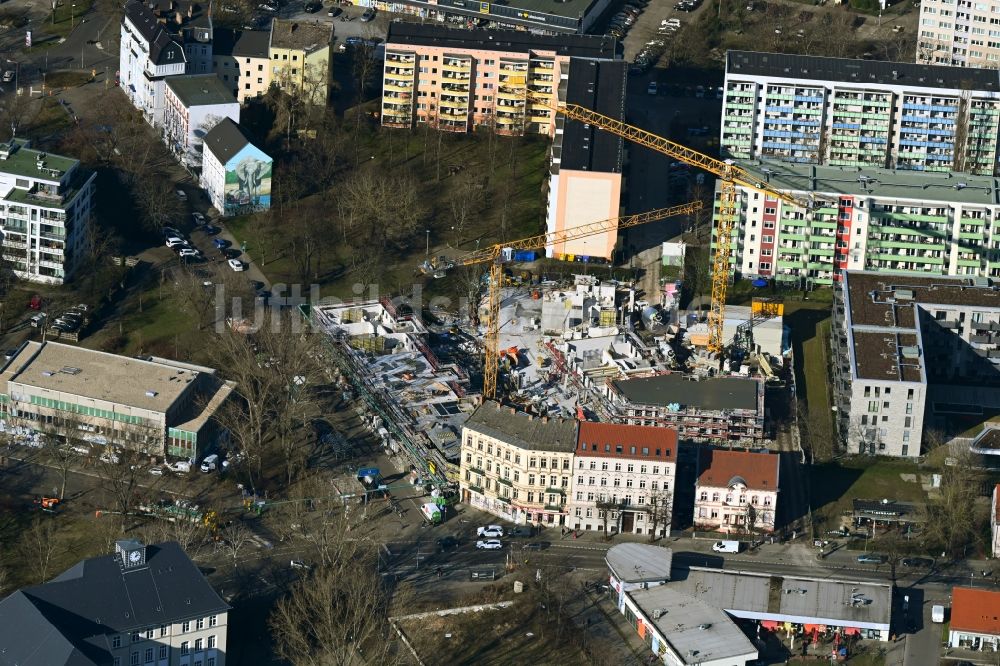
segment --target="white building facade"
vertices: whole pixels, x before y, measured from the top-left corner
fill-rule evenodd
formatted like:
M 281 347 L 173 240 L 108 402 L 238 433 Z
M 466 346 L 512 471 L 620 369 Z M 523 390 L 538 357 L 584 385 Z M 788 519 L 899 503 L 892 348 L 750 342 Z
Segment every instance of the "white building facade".
M 30 149 L 27 142 L 12 140 L 6 144 L 0 144 L 0 189 L 3 199 L 0 209 L 0 228 L 3 234 L 3 255 L 18 277 L 40 283 L 63 284 L 73 273 L 83 259 L 90 230 L 96 174 L 84 170 L 77 160 Z
M 169 148 L 186 164 L 197 168 L 201 168 L 204 137 L 223 119 L 228 118 L 238 124 L 240 119 L 240 106 L 222 80 L 213 74 L 203 74 L 171 77 L 166 80 L 164 126 L 164 138 Z
M 775 528 L 778 494 L 779 456 L 766 453 L 755 453 L 739 451 L 702 449 L 699 453 L 699 475 L 696 484 L 694 515 L 694 524 L 697 529 L 752 535 L 773 532 Z
M 919 4 L 920 9 L 916 61 L 920 64 L 936 64 L 975 68 L 997 69 L 1000 64 L 1000 2 L 972 2 L 967 0 L 956 5 L 955 0 L 923 0 Z
M 574 464 L 574 471 L 568 525 L 574 529 L 613 533 L 647 534 L 661 537 L 670 536 L 673 508 L 674 483 L 676 476 L 677 432 L 667 428 L 588 422 L 581 422 Z

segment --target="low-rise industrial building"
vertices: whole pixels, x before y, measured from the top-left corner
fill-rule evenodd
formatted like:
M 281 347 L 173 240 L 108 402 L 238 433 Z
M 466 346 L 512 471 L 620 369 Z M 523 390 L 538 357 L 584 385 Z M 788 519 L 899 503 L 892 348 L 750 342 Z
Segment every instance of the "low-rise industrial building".
M 672 581 L 664 587 L 676 589 L 740 619 L 758 621 L 762 629 L 801 637 L 839 634 L 841 638 L 851 636 L 882 641 L 889 641 L 892 609 L 892 585 L 879 583 L 751 572 L 698 567 L 690 567 L 687 578 Z
M 697 529 L 701 529 L 748 535 L 752 538 L 756 535 L 773 532 L 776 526 L 779 485 L 779 456 L 775 454 L 713 449 L 707 447 L 699 449 L 699 471 L 695 489 L 694 523 Z
M 577 444 L 578 426 L 576 420 L 533 416 L 488 400 L 480 405 L 464 424 L 462 435 L 460 488 L 462 502 L 517 524 L 531 523 L 552 526 L 566 525 L 573 473 L 573 458 Z
M 671 579 L 672 561 L 672 549 L 650 544 L 632 543 L 621 543 L 610 548 L 607 552 L 605 560 L 609 570 L 610 583 L 616 592 L 629 592 L 639 589 L 645 589 L 667 583 Z
M 997 371 L 1000 353 L 1000 294 L 988 278 L 950 278 L 848 271 L 835 295 L 832 332 L 834 394 L 837 426 L 849 453 L 911 457 L 920 456 L 922 435 L 930 426 L 947 432 L 972 428 L 1000 408 L 1000 376 Z
M 580 422 L 574 467 L 575 475 L 570 502 L 570 516 L 566 523 L 575 529 L 620 533 L 646 534 L 658 537 L 670 536 L 677 454 L 677 432 L 667 428 L 591 422 Z
M 952 600 L 948 639 L 948 647 L 991 652 L 995 653 L 1000 652 L 1000 592 L 974 588 L 954 587 L 952 591 Z
M 605 390 L 614 421 L 638 425 L 666 427 L 676 430 L 680 439 L 693 441 L 759 443 L 765 438 L 764 386 L 757 378 L 725 377 L 702 378 L 673 373 L 647 377 L 608 381 Z
M 67 281 L 86 259 L 94 201 L 96 174 L 83 169 L 78 160 L 31 149 L 28 141 L 12 139 L 8 143 L 0 144 L 0 216 L 3 258 L 18 277 L 34 282 L 59 285 Z
M 169 456 L 191 460 L 199 458 L 214 444 L 219 431 L 213 417 L 233 390 L 235 383 L 221 380 L 214 369 L 160 358 L 137 359 L 53 342 L 29 341 L 0 369 L 0 427 L 14 437 L 34 438 L 41 434 L 102 446 L 128 448 L 153 456 Z
M 4 666 L 118 666 L 124 664 L 156 664 L 160 666 L 226 666 L 229 606 L 221 599 L 177 542 L 145 545 L 133 539 L 117 540 L 114 554 L 83 560 L 48 582 L 19 590 L 0 601 L 0 663 Z
M 672 666 L 744 666 L 755 663 L 759 653 L 751 641 L 725 611 L 667 584 L 620 594 L 620 610 L 660 662 Z
M 252 143 L 238 124 L 228 117 L 217 124 L 204 136 L 201 162 L 200 185 L 208 196 L 214 208 L 223 216 L 231 216 L 256 212 L 270 208 L 273 171 L 273 159 Z
M 177 157 L 186 165 L 200 168 L 202 163 L 202 145 L 205 135 L 224 119 L 228 118 L 238 124 L 240 119 L 240 106 L 225 83 L 213 73 L 192 75 L 174 76 L 166 78 L 164 125 L 164 140 Z

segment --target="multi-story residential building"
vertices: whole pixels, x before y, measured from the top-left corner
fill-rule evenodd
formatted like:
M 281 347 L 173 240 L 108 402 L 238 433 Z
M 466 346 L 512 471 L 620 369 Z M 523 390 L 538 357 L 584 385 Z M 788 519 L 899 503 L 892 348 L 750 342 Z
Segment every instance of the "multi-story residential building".
M 757 276 L 806 287 L 834 284 L 845 270 L 876 270 L 883 272 L 1000 277 L 1000 200 L 996 199 L 1000 179 L 956 173 L 932 174 L 863 167 L 828 167 L 764 160 L 736 162 L 762 181 L 813 205 L 809 208 L 784 203 L 747 188 L 739 188 L 741 203 L 732 234 L 730 265 L 735 274 L 748 279 Z M 713 229 L 713 248 L 717 232 Z
M 575 474 L 570 501 L 570 516 L 566 523 L 573 528 L 618 533 L 646 534 L 659 537 L 670 536 L 677 453 L 677 432 L 668 428 L 589 422 L 580 422 L 574 467 Z
M 226 656 L 229 606 L 221 599 L 176 541 L 145 546 L 134 539 L 117 540 L 114 554 L 83 560 L 47 583 L 21 589 L 0 601 L 0 646 L 0 665 L 47 666 L 70 664 L 85 666 L 119 666 L 127 664 L 155 664 L 159 666 L 225 666 Z
M 270 31 L 261 30 L 257 31 L 250 30 L 236 31 L 228 29 L 216 29 L 215 34 L 213 57 L 213 71 L 230 89 L 240 104 L 245 104 L 248 100 L 263 96 L 269 88 L 271 79 L 271 69 L 269 51 Z
M 229 87 L 216 74 L 200 74 L 167 77 L 166 81 L 164 127 L 164 139 L 170 149 L 186 164 L 196 167 L 202 167 L 202 145 L 205 135 L 223 119 L 228 118 L 238 123 L 240 118 L 240 106 L 231 93 Z
M 973 2 L 965 0 L 957 4 L 952 0 L 924 0 L 920 4 L 916 57 L 917 64 L 950 65 L 964 67 L 997 69 L 1000 64 L 1000 6 L 994 2 Z
M 604 390 L 611 418 L 616 422 L 638 425 L 665 427 L 676 430 L 682 440 L 714 442 L 761 442 L 765 436 L 764 387 L 759 379 L 739 377 L 718 377 L 701 380 L 679 374 L 665 374 L 648 377 L 609 381 Z
M 702 448 L 699 452 L 699 471 L 695 489 L 694 526 L 698 529 L 755 535 L 773 532 L 776 526 L 776 514 L 778 502 L 780 457 L 776 454 Z
M 621 138 L 596 127 L 558 116 L 556 120 L 556 132 L 552 147 L 546 229 L 550 233 L 567 230 L 602 220 L 618 218 L 621 210 L 622 168 L 624 157 L 624 143 Z M 564 96 L 566 103 L 579 105 L 618 120 L 624 120 L 625 87 L 627 78 L 627 62 L 571 58 Z M 617 240 L 617 231 L 613 230 L 572 241 L 550 245 L 545 249 L 549 257 L 612 260 Z
M 227 117 L 213 127 L 204 138 L 200 179 L 200 184 L 216 209 L 224 216 L 228 216 L 269 209 L 270 205 L 273 159 L 252 143 L 236 122 Z
M 1000 614 L 996 613 L 1000 605 L 1000 592 L 966 587 L 954 587 L 952 591 L 951 615 L 948 630 L 948 647 L 996 653 L 1000 652 Z
M 462 502 L 518 524 L 566 525 L 574 452 L 577 445 L 577 421 L 537 417 L 491 402 L 483 402 L 464 424 L 461 447 L 460 482 Z
M 1000 333 L 1000 293 L 988 278 L 949 278 L 847 271 L 835 292 L 832 333 L 835 412 L 841 439 L 850 453 L 910 457 L 920 456 L 923 432 L 932 427 L 945 433 L 969 428 L 972 420 L 983 420 L 1000 409 Z
M 351 4 L 362 7 L 372 7 L 380 11 L 402 13 L 419 17 L 429 24 L 435 22 L 456 24 L 468 29 L 485 26 L 492 30 L 501 29 L 519 30 L 529 34 L 583 34 L 589 31 L 611 3 L 607 0 L 563 0 L 553 3 L 543 3 L 536 0 L 507 0 L 497 3 L 471 5 L 463 0 L 396 0 L 390 3 L 383 0 L 351 0 Z
M 134 106 L 139 109 L 150 124 L 159 127 L 163 124 L 165 77 L 173 75 L 207 73 L 212 72 L 212 50 L 213 28 L 209 8 L 212 3 L 201 3 L 194 0 L 128 0 L 125 4 L 121 27 L 120 52 L 120 85 Z
M 302 95 L 304 99 L 313 104 L 322 105 L 326 103 L 329 96 L 332 56 L 333 24 L 324 22 L 307 22 L 273 19 L 269 45 L 270 69 L 270 81 L 288 93 Z
M 570 58 L 612 60 L 618 57 L 618 45 L 612 37 L 580 35 L 549 37 L 522 32 L 489 30 L 465 30 L 425 24 L 395 22 L 390 24 L 386 44 L 383 80 L 382 125 L 409 128 L 416 123 L 428 123 L 440 130 L 467 132 L 478 126 L 491 126 L 500 134 L 540 133 L 554 138 L 556 131 L 554 113 L 549 107 L 556 104 L 559 86 L 568 85 Z M 527 91 L 544 101 L 527 100 Z
M 30 281 L 63 285 L 85 258 L 90 226 L 96 175 L 83 169 L 77 160 L 30 149 L 27 141 L 11 139 L 7 144 L 0 144 L 0 190 L 3 200 L 0 210 L 0 229 L 3 233 L 2 248 L 4 258 L 19 277 Z
M 27 433 L 40 433 L 70 440 L 82 440 L 98 446 L 129 448 L 151 455 L 198 459 L 214 442 L 220 431 L 213 417 L 232 391 L 234 383 L 221 380 L 214 369 L 160 358 L 137 359 L 58 343 L 29 341 L 22 345 L 0 371 L 0 414 L 7 424 L 20 427 Z
M 788 161 L 854 167 L 882 167 L 892 169 L 941 172 L 962 171 L 991 176 L 998 173 L 997 135 L 1000 118 L 1000 83 L 994 71 L 964 68 L 741 51 L 728 52 L 720 144 L 723 156 L 740 159 L 767 157 Z

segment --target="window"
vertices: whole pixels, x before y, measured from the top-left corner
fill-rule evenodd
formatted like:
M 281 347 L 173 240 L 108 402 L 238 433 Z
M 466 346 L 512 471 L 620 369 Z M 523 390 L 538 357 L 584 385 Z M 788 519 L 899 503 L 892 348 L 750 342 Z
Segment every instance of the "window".
M 121 635 L 114 635 L 111 640 L 112 648 L 117 649 L 121 648 Z
M 154 653 L 154 649 L 151 647 L 145 649 L 145 657 L 144 662 L 149 663 L 153 662 Z
M 181 656 L 189 655 L 190 650 L 190 643 L 187 641 L 183 641 L 180 646 L 180 652 Z
M 647 472 L 647 466 L 645 465 L 641 465 L 640 468 L 640 473 L 642 474 L 646 474 Z
M 160 645 L 158 652 L 159 652 L 158 657 L 161 660 L 166 660 L 168 657 L 168 647 L 165 645 Z
M 206 666 L 216 666 L 216 661 L 215 657 L 209 657 L 206 662 Z
M 708 493 L 704 491 L 702 491 L 699 497 L 700 501 L 707 501 L 708 499 Z
M 159 635 L 160 637 L 164 637 L 167 635 L 168 631 L 168 625 L 162 625 L 160 626 Z
M 204 618 L 198 618 L 196 621 L 196 629 L 200 630 L 204 628 Z
M 130 658 L 130 662 L 131 666 L 138 666 L 140 663 L 140 656 L 141 656 L 139 652 L 136 651 L 131 653 Z
M 199 638 L 195 640 L 194 647 L 195 651 L 199 652 L 203 650 L 204 639 L 203 638 Z
M 117 656 L 113 658 L 113 666 L 121 666 L 121 658 Z
M 145 637 L 148 641 L 148 639 L 152 639 L 154 636 L 154 630 L 151 628 L 145 631 Z
M 190 621 L 186 621 L 182 623 L 182 633 L 186 633 L 190 631 Z
M 596 461 L 590 461 L 589 468 L 591 470 L 595 470 L 596 468 Z M 582 460 L 581 463 L 582 465 Z

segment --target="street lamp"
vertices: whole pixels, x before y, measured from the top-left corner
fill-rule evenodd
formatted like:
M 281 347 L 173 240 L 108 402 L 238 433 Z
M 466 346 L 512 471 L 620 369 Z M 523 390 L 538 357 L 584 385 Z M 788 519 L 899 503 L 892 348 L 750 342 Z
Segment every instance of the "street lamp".
M 429 260 L 429 245 L 430 231 L 428 228 L 426 231 L 426 256 Z
M 71 3 L 71 31 L 74 26 L 75 14 L 75 3 Z
M 51 7 L 52 11 L 51 16 L 53 26 L 55 23 L 55 12 L 58 0 L 51 0 Z

